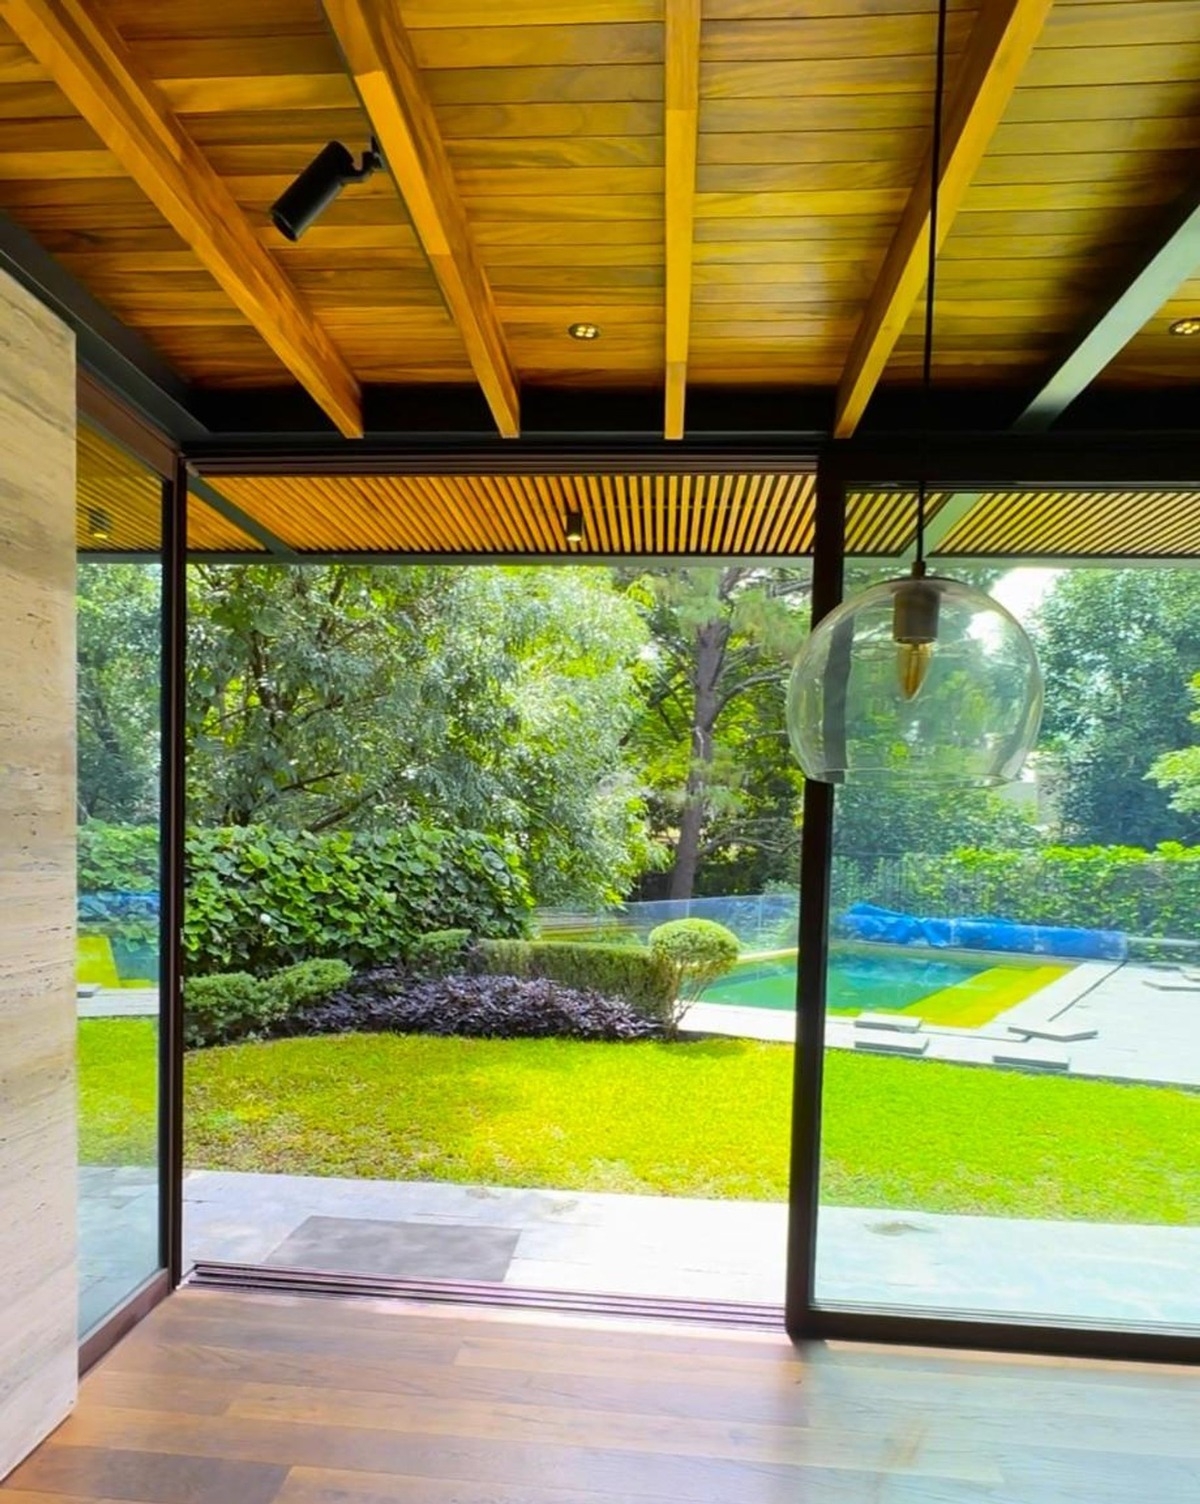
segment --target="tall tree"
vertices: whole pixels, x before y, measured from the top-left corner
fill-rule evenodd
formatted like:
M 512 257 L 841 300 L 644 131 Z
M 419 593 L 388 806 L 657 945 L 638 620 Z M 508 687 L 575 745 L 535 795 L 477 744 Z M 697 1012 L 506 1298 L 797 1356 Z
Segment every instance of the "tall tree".
M 1189 677 L 1200 663 L 1200 572 L 1142 567 L 1134 570 L 1081 569 L 1063 572 L 1040 609 L 1034 630 L 1046 681 L 1046 709 L 1042 739 L 1058 761 L 1062 774 L 1062 816 L 1067 836 L 1083 842 L 1151 846 L 1162 840 L 1194 840 L 1200 837 L 1200 812 L 1171 802 L 1167 787 L 1146 776 L 1161 757 L 1191 742 Z
M 657 830 L 670 844 L 669 897 L 691 897 L 703 862 L 730 868 L 744 852 L 788 854 L 795 848 L 795 806 L 801 782 L 786 745 L 782 704 L 791 663 L 808 628 L 808 566 L 761 567 L 750 565 L 657 568 L 631 581 L 631 592 L 643 602 L 653 637 L 653 675 L 634 740 L 656 793 Z

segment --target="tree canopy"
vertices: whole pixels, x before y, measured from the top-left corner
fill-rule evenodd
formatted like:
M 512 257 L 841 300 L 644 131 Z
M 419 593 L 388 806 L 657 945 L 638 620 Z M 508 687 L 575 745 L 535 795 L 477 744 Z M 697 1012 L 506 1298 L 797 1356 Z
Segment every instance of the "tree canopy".
M 203 824 L 267 823 L 294 829 L 373 829 L 415 817 L 519 838 L 538 897 L 544 903 L 613 900 L 653 857 L 636 778 L 621 750 L 636 713 L 646 629 L 635 604 L 615 590 L 606 570 L 342 565 L 296 567 L 197 566 L 190 572 L 189 789 L 192 818 Z
M 1066 837 L 1085 843 L 1149 846 L 1168 840 L 1192 841 L 1200 837 L 1200 811 L 1171 800 L 1168 782 L 1147 777 L 1153 764 L 1192 742 L 1190 678 L 1200 664 L 1200 572 L 1144 568 L 1123 570 L 1087 569 L 1063 571 L 1039 610 L 1033 629 L 1047 685 L 1042 743 L 1060 767 L 1062 821 Z

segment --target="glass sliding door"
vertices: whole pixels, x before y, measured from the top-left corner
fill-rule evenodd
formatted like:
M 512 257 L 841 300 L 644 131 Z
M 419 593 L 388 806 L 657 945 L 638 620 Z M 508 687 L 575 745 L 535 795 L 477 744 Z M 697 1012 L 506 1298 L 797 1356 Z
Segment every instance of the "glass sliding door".
M 162 550 L 163 481 L 106 436 L 79 422 L 77 476 L 78 904 L 79 1256 L 79 1325 L 81 1336 L 92 1330 L 162 1267 L 160 1141 L 161 796 Z
M 1200 576 L 1162 564 L 1047 566 L 978 558 L 936 570 L 987 587 L 1034 636 L 1047 683 L 1042 737 L 1020 783 L 1001 788 L 838 787 L 835 796 L 814 1301 L 817 1306 L 915 1316 L 1163 1332 L 1200 1330 L 1200 912 L 1194 900 L 1200 889 Z M 848 564 L 846 593 L 864 577 Z

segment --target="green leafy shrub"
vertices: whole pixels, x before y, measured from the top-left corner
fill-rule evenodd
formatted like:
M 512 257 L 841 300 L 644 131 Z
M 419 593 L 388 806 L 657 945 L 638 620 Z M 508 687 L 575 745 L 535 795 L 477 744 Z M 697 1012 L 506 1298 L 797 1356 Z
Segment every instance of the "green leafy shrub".
M 256 826 L 195 831 L 187 841 L 188 899 L 183 942 L 192 975 L 240 970 L 263 975 L 314 957 L 335 958 L 355 967 L 406 960 L 423 934 L 450 926 L 485 935 L 520 935 L 532 903 L 518 851 L 511 842 L 472 831 L 448 831 L 415 822 L 387 834 L 283 832 Z
M 669 1025 L 674 1029 L 688 1003 L 698 997 L 706 987 L 732 969 L 739 956 L 739 943 L 732 931 L 713 921 L 696 918 L 685 918 L 664 923 L 650 932 L 648 943 L 651 954 L 660 957 L 671 968 L 674 981 L 675 1008 Z
M 323 1000 L 346 985 L 352 974 L 352 968 L 344 961 L 333 959 L 313 959 L 295 964 L 276 973 L 264 982 L 283 1017 L 300 1007 Z
M 577 989 L 588 990 L 626 1001 L 643 1019 L 666 1025 L 671 1023 L 675 990 L 675 970 L 660 957 L 639 946 L 546 941 L 482 940 L 475 945 L 472 957 L 474 966 L 487 974 L 549 979 Z
M 434 931 L 417 937 L 410 949 L 408 957 L 408 968 L 416 976 L 433 979 L 443 978 L 464 969 L 467 952 L 471 943 L 471 932 L 467 929 L 459 928 Z
M 241 972 L 188 978 L 184 987 L 184 1042 L 186 1048 L 195 1049 L 233 1041 L 264 1032 L 287 1012 L 286 1007 L 273 993 L 269 984 L 247 973 Z
M 158 891 L 160 879 L 160 839 L 158 827 L 110 824 L 100 821 L 88 821 L 79 826 L 77 834 L 77 882 L 79 891 L 85 894 L 116 891 L 137 892 Z

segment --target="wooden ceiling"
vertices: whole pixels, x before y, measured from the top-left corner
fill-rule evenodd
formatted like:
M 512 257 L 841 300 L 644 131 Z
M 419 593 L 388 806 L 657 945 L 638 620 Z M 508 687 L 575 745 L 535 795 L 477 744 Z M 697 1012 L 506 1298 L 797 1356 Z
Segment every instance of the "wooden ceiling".
M 363 385 L 479 385 L 503 434 L 519 431 L 521 388 L 659 389 L 667 434 L 684 432 L 687 390 L 710 386 L 839 389 L 839 432 L 851 432 L 874 388 L 905 386 L 919 377 L 936 6 L 933 0 L 668 0 L 588 0 L 0 0 L 0 204 L 121 320 L 143 333 L 185 379 L 221 389 L 305 387 L 345 435 L 361 432 Z M 952 0 L 935 372 L 939 386 L 993 385 L 1032 393 L 1125 286 L 1180 201 L 1195 190 L 1200 129 L 1200 0 Z M 269 224 L 268 206 L 327 140 L 341 139 L 356 153 L 378 134 L 391 170 L 347 190 L 296 245 Z M 1169 289 L 1098 379 L 1116 388 L 1196 385 L 1200 344 L 1166 334 L 1170 319 L 1200 310 L 1200 280 Z M 571 340 L 568 324 L 597 323 L 599 339 Z

